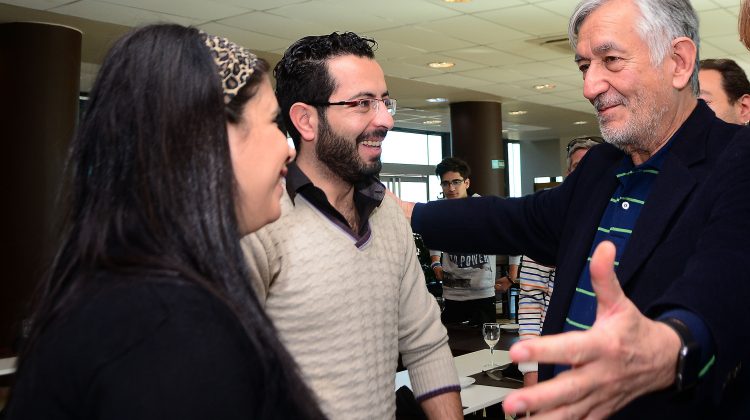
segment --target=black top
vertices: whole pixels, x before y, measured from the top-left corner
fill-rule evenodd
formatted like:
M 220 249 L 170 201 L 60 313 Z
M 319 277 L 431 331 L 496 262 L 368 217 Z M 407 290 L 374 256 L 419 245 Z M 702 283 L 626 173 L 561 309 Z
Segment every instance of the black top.
M 225 305 L 206 291 L 169 276 L 157 276 L 149 278 L 126 278 L 92 295 L 74 308 L 66 317 L 47 328 L 19 370 L 6 415 L 8 419 L 208 419 L 300 418 L 284 389 L 277 392 L 281 401 L 268 401 L 265 390 L 280 386 L 278 381 L 263 381 L 257 371 L 258 363 L 268 363 L 268 358 L 254 353 L 240 323 Z M 270 411 L 260 413 L 260 403 L 265 400 Z

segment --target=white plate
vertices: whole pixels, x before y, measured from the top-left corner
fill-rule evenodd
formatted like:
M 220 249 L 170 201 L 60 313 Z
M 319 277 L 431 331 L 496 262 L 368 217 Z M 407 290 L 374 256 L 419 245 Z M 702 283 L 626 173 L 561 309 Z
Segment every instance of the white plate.
M 475 378 L 467 377 L 461 377 L 459 378 L 460 386 L 462 389 L 467 387 L 474 383 L 475 383 Z
M 511 331 L 518 331 L 519 329 L 519 324 L 513 323 L 509 323 L 511 324 L 501 324 L 500 327 L 502 330 Z

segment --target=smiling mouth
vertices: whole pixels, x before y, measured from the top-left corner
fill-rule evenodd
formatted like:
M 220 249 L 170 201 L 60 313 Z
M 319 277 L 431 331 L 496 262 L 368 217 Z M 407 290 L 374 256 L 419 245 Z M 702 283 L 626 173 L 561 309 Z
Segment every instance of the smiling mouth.
M 381 147 L 382 141 L 383 140 L 370 140 L 366 141 L 362 141 L 361 144 L 362 144 L 369 147 Z

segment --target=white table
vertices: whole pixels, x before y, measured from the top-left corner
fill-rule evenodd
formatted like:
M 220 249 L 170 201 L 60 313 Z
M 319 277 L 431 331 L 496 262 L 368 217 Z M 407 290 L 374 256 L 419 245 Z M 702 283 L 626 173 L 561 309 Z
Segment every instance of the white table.
M 462 389 L 460 394 L 463 406 L 466 407 L 463 411 L 464 414 L 468 414 L 501 402 L 513 389 L 472 384 L 467 387 Z M 490 356 L 489 348 L 484 350 L 478 351 L 455 357 L 454 361 L 459 377 L 472 375 L 481 372 L 483 366 L 489 362 Z M 405 385 L 411 388 L 409 377 L 407 371 L 402 371 L 396 373 L 395 389 L 399 389 L 401 386 Z M 494 351 L 494 362 L 500 366 L 511 362 L 507 351 Z
M 0 376 L 13 374 L 15 371 L 16 361 L 16 357 L 9 358 L 4 358 L 0 359 Z

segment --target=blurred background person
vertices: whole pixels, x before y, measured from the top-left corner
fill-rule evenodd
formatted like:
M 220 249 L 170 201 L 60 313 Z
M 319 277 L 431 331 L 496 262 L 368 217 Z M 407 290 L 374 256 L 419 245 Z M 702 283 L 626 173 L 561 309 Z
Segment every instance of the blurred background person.
M 489 322 L 496 322 L 495 298 L 496 270 L 496 256 L 480 254 L 461 254 L 431 250 L 432 265 L 436 278 L 442 281 L 442 286 L 445 309 L 442 315 L 442 320 L 445 324 L 466 322 L 473 327 Z M 443 194 L 446 199 L 459 199 L 468 197 L 471 170 L 467 162 L 457 157 L 444 158 L 436 167 L 435 172 L 439 178 Z M 511 284 L 504 284 L 504 293 Z M 461 219 L 454 222 L 460 224 Z
M 699 98 L 704 100 L 720 119 L 730 123 L 747 125 L 750 120 L 750 83 L 745 73 L 737 63 L 730 59 L 705 59 L 700 61 L 699 79 L 700 89 Z
M 523 256 L 519 275 L 520 285 L 519 309 L 518 313 L 519 325 L 519 335 L 521 340 L 537 337 L 541 335 L 542 327 L 547 310 L 554 287 L 555 267 L 538 263 L 527 256 Z M 597 136 L 576 137 L 566 145 L 566 156 L 567 166 L 565 176 L 573 172 L 588 151 L 593 147 L 604 142 L 603 138 Z M 538 383 L 538 363 L 534 362 L 519 363 L 519 369 L 524 375 L 524 385 L 529 386 Z
M 16 384 L 11 393 L 6 419 L 162 419 L 323 418 L 314 400 L 297 374 L 294 362 L 280 343 L 247 281 L 247 270 L 239 243 L 240 237 L 280 217 L 281 180 L 294 153 L 276 124 L 279 109 L 267 75 L 268 65 L 247 50 L 221 38 L 177 25 L 154 25 L 133 30 L 116 42 L 105 59 L 91 93 L 90 104 L 73 142 L 68 164 L 68 202 L 59 249 L 49 274 L 39 289 L 29 336 L 20 354 Z
M 571 140 L 566 147 L 566 159 L 567 165 L 565 175 L 566 177 L 572 173 L 589 150 L 593 147 L 604 142 L 603 138 L 599 136 L 587 136 L 583 137 L 578 137 Z

